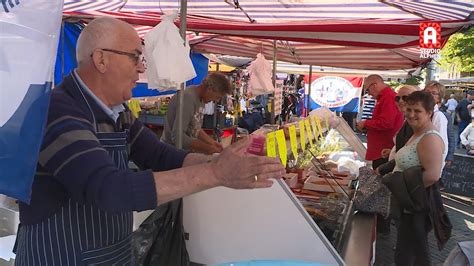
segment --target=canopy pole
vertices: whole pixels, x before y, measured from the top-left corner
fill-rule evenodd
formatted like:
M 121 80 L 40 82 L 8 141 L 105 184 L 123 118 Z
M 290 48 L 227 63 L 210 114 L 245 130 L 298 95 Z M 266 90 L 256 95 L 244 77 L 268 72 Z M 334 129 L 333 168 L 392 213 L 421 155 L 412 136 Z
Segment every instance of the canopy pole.
M 435 66 L 434 60 L 431 60 L 427 66 L 426 76 L 425 81 L 425 85 L 429 82 L 435 79 L 434 78 L 434 77 L 436 65 Z
M 277 49 L 276 40 L 274 40 L 273 43 L 273 68 L 272 79 L 272 83 L 276 91 L 276 82 L 277 54 Z M 271 100 L 271 124 L 274 124 L 275 122 L 275 98 L 276 94 L 274 90 L 273 96 Z
M 178 110 L 177 114 L 178 118 L 177 129 L 177 139 L 176 146 L 179 150 L 183 148 L 183 118 L 183 109 L 184 95 L 184 91 L 186 83 L 179 84 L 181 88 L 177 92 L 178 94 Z M 187 9 L 187 0 L 180 0 L 180 34 L 183 40 L 183 45 L 185 45 L 186 39 L 186 31 L 187 23 L 186 25 Z
M 64 37 L 65 31 L 65 24 L 64 20 L 62 20 L 61 25 L 61 83 L 63 79 L 64 80 L 65 65 L 64 60 L 64 53 L 65 47 L 64 49 L 65 39 L 65 35 Z M 54 74 L 54 71 L 53 72 Z
M 309 68 L 309 77 L 308 88 L 307 103 L 306 116 L 309 116 L 309 114 L 311 110 L 311 93 L 312 75 L 312 65 L 310 65 Z

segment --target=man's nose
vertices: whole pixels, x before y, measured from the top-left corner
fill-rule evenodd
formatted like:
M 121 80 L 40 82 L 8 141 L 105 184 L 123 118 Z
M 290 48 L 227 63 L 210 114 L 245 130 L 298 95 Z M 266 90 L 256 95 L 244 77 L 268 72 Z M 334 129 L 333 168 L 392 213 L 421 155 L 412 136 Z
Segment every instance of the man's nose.
M 137 71 L 140 73 L 144 73 L 146 69 L 146 67 L 144 63 L 143 62 L 139 62 L 137 65 Z

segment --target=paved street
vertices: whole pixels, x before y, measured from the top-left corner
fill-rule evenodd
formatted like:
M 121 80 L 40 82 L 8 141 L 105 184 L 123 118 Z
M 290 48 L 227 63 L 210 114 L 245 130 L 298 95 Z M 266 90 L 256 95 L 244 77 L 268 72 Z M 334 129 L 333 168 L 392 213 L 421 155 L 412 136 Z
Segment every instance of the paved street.
M 438 265 L 444 262 L 450 252 L 458 242 L 469 240 L 474 240 L 474 207 L 465 203 L 453 200 L 445 196 L 443 196 L 444 203 L 449 215 L 453 228 L 451 237 L 443 250 L 439 252 L 433 231 L 429 233 L 429 242 L 433 265 Z M 379 266 L 394 265 L 394 248 L 396 244 L 396 229 L 392 222 L 390 238 L 386 239 L 378 238 L 376 248 L 376 260 L 375 265 Z M 361 134 L 357 134 L 362 142 L 366 143 L 366 136 Z M 465 154 L 466 150 L 457 148 L 455 153 Z M 457 132 L 457 126 L 453 129 Z
M 430 232 L 429 241 L 432 260 L 432 265 L 438 265 L 444 262 L 449 253 L 459 241 L 474 240 L 474 207 L 461 202 L 457 202 L 447 197 L 443 197 L 444 203 L 453 226 L 452 234 L 450 239 L 442 251 L 438 250 L 435 238 L 433 232 Z M 387 239 L 382 239 L 378 236 L 376 250 L 376 261 L 375 265 L 381 266 L 392 265 L 394 261 L 394 248 L 396 244 L 396 228 L 392 223 L 390 237 Z

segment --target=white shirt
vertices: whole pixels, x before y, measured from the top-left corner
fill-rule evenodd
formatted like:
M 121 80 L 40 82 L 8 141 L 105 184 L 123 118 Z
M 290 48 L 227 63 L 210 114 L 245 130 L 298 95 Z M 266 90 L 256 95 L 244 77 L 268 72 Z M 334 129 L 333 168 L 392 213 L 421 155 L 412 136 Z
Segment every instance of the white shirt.
M 448 149 L 448 140 L 447 127 L 448 121 L 445 115 L 440 111 L 439 112 L 439 107 L 435 104 L 432 122 L 435 128 L 440 134 L 442 138 L 444 144 L 443 161 L 445 160 L 447 155 Z
M 473 146 L 474 144 L 474 127 L 473 123 L 470 123 L 460 135 L 460 139 L 462 144 L 464 145 L 468 145 Z
M 458 104 L 458 103 L 455 99 L 451 98 L 450 98 L 445 105 L 446 106 L 448 111 L 454 111 Z

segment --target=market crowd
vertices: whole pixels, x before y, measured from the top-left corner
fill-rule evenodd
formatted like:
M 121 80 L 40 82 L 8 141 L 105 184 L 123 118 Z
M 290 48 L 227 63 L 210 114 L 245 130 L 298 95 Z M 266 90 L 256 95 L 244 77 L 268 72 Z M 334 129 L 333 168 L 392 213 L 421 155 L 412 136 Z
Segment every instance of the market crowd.
M 378 216 L 377 223 L 377 231 L 384 236 L 389 236 L 391 220 L 395 221 L 397 232 L 397 241 L 395 255 L 395 265 L 431 265 L 428 244 L 428 233 L 433 229 L 440 248 L 446 243 L 450 235 L 451 225 L 441 199 L 440 190 L 443 186 L 441 177 L 445 167 L 449 167 L 453 160 L 456 146 L 466 148 L 467 155 L 473 155 L 474 133 L 474 114 L 473 109 L 474 91 L 468 91 L 465 99 L 458 103 L 451 94 L 449 101 L 444 101 L 445 88 L 440 82 L 429 81 L 422 90 L 416 86 L 404 85 L 394 90 L 386 84 L 379 75 L 369 75 L 364 82 L 364 88 L 370 96 L 377 100 L 370 119 L 362 120 L 357 123 L 357 129 L 367 133 L 367 149 L 366 160 L 372 162 L 372 167 L 381 178 L 382 183 L 388 187 L 391 192 L 392 202 L 389 218 Z M 458 122 L 459 130 L 454 132 L 454 118 Z

